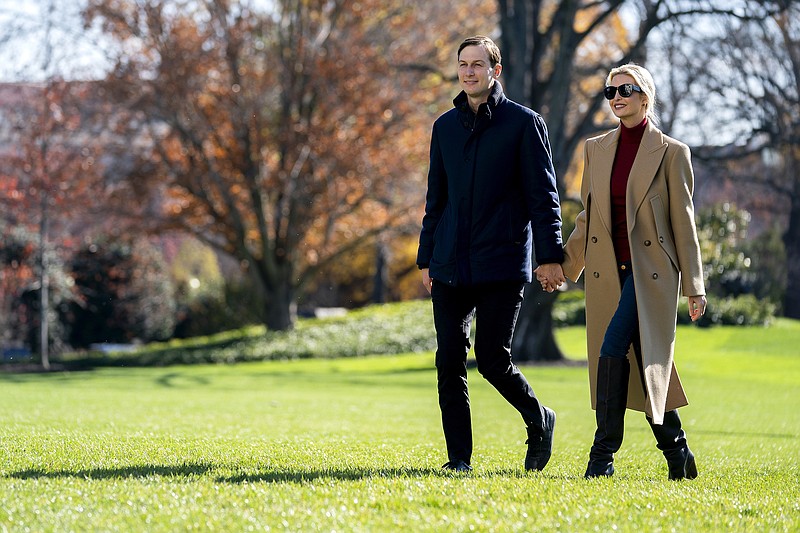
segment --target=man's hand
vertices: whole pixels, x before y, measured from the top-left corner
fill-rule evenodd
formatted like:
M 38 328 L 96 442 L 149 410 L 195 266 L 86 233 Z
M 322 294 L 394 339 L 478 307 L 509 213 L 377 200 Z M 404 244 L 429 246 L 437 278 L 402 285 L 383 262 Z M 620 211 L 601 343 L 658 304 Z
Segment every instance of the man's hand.
M 430 276 L 428 267 L 427 268 L 422 269 L 422 282 L 425 288 L 429 294 L 431 293 L 433 280 Z
M 550 263 L 539 265 L 535 270 L 536 276 L 542 287 L 542 289 L 548 292 L 552 292 L 556 290 L 564 283 L 566 283 L 566 279 L 563 273 L 562 266 L 558 263 Z

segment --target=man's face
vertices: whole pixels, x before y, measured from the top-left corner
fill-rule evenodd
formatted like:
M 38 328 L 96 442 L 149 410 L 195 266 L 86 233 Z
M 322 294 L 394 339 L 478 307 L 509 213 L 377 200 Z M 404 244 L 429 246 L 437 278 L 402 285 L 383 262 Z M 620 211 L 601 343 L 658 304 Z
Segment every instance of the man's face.
M 488 96 L 492 85 L 495 79 L 499 75 L 501 67 L 499 64 L 492 67 L 487 50 L 482 46 L 467 46 L 461 52 L 458 59 L 458 76 L 461 87 L 470 98 L 484 101 Z

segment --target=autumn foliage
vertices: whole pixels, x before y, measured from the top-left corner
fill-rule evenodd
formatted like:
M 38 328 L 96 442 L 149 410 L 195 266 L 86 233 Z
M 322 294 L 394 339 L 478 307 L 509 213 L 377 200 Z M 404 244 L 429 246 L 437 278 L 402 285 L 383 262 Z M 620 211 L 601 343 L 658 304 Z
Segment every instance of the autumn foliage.
M 88 117 L 92 108 L 87 84 L 52 79 L 46 83 L 5 85 L 0 93 L 5 107 L 3 114 L 5 144 L 0 155 L 0 207 L 3 238 L 0 242 L 0 283 L 3 287 L 0 299 L 0 324 L 3 330 L 0 344 L 25 342 L 29 347 L 38 347 L 42 340 L 34 334 L 48 318 L 54 320 L 51 328 L 44 328 L 42 335 L 58 347 L 63 340 L 62 329 L 55 318 L 60 305 L 72 298 L 70 279 L 63 268 L 63 260 L 79 241 L 81 230 L 92 220 L 93 200 L 98 197 L 99 174 L 95 172 L 96 155 Z
M 430 121 L 449 97 L 437 72 L 444 57 L 452 55 L 455 37 L 436 47 L 437 21 L 474 15 L 467 4 L 460 10 L 435 5 L 411 7 L 400 1 L 277 1 L 257 12 L 238 2 L 211 1 L 178 3 L 153 0 L 142 2 L 92 0 L 86 13 L 87 21 L 99 22 L 120 49 L 114 70 L 105 82 L 105 91 L 117 107 L 114 127 L 125 143 L 118 146 L 117 160 L 135 157 L 134 164 L 107 168 L 106 172 L 125 187 L 118 192 L 131 217 L 143 218 L 155 226 L 182 229 L 238 260 L 265 296 L 267 325 L 278 330 L 291 326 L 296 295 L 322 270 L 389 232 L 407 232 L 418 223 L 424 188 L 424 174 Z

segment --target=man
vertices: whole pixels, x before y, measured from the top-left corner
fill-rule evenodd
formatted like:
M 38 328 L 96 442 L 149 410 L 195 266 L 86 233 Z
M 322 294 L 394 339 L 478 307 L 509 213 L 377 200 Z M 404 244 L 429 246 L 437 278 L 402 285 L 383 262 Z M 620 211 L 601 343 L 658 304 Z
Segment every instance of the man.
M 559 201 L 546 126 L 540 115 L 506 98 L 498 79 L 502 71 L 500 50 L 489 37 L 477 36 L 466 39 L 458 48 L 458 78 L 462 91 L 454 100 L 455 107 L 434 121 L 426 202 L 417 260 L 425 288 L 431 293 L 437 341 L 436 362 L 439 399 L 448 458 L 444 468 L 457 471 L 471 471 L 472 435 L 466 360 L 470 345 L 470 322 L 476 317 L 475 356 L 479 371 L 523 417 L 527 427 L 526 470 L 543 470 L 551 455 L 555 412 L 541 405 L 529 384 L 511 359 L 511 341 L 522 300 L 524 284 L 532 280 L 531 248 L 534 242 L 539 275 L 550 280 L 564 279 L 559 269 L 563 257 Z

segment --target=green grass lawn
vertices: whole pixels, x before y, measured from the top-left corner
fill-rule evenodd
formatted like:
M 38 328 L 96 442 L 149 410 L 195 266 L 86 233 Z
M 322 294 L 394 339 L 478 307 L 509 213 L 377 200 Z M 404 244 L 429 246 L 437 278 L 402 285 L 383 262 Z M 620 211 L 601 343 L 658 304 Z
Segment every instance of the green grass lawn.
M 780 321 L 769 328 L 679 328 L 677 358 L 691 405 L 681 410 L 691 446 L 696 454 L 701 477 L 693 481 L 669 482 L 664 461 L 641 413 L 628 412 L 626 434 L 613 479 L 582 479 L 594 428 L 585 366 L 524 367 L 539 397 L 558 412 L 553 458 L 543 473 L 526 473 L 522 467 L 525 434 L 521 419 L 475 371 L 470 374 L 475 440 L 472 475 L 445 474 L 439 468 L 445 461 L 431 353 L 342 359 L 319 359 L 155 368 L 104 368 L 92 371 L 49 374 L 0 374 L 0 531 L 246 531 L 250 530 L 333 531 L 800 531 L 800 322 Z M 582 328 L 558 330 L 559 343 L 571 358 L 581 359 L 585 351 Z

